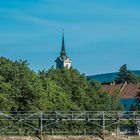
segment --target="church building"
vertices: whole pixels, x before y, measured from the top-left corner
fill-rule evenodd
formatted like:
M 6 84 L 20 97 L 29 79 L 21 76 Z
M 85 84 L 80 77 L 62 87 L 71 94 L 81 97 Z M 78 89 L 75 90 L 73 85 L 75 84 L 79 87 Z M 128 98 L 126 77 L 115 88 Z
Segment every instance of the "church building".
M 56 68 L 64 68 L 65 67 L 69 69 L 71 67 L 72 63 L 71 59 L 67 56 L 65 48 L 64 35 L 64 33 L 62 33 L 62 43 L 60 55 L 55 61 L 56 63 Z

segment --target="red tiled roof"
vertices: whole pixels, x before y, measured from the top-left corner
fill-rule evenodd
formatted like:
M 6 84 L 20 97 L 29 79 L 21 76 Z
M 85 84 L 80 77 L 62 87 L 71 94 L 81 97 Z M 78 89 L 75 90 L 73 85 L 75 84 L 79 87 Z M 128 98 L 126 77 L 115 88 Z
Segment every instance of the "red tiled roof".
M 130 98 L 134 98 L 136 95 L 139 90 L 140 92 L 140 84 L 127 84 L 123 85 L 121 84 L 118 84 L 114 85 L 102 85 L 103 91 L 106 91 L 110 93 L 111 94 L 116 93 L 114 92 L 118 91 L 118 96 L 121 98 L 126 98 L 126 99 Z
M 120 94 L 120 98 L 134 98 L 136 95 L 139 90 L 140 92 L 140 84 L 126 84 L 124 88 L 123 88 L 121 93 Z
M 115 92 L 119 92 L 122 86 L 121 84 L 117 84 L 115 85 L 102 85 L 103 91 L 106 91 L 110 93 L 110 94 L 114 94 Z

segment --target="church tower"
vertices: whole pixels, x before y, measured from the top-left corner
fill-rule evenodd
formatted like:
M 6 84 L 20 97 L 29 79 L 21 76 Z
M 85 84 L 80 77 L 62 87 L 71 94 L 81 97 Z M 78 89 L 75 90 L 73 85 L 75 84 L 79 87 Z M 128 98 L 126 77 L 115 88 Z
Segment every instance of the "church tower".
M 55 61 L 56 63 L 56 68 L 64 68 L 65 67 L 69 69 L 71 66 L 72 62 L 68 56 L 67 56 L 65 48 L 64 35 L 64 31 L 62 34 L 62 45 L 60 55 Z

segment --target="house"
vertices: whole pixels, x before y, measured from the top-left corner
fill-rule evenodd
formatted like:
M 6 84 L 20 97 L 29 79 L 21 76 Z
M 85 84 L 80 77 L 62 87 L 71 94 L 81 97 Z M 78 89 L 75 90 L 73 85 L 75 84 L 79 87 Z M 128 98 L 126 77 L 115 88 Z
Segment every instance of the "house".
M 120 102 L 123 106 L 124 107 L 124 111 L 133 111 L 137 110 L 135 97 L 136 95 L 140 90 L 140 84 L 127 84 L 127 82 L 123 83 L 125 84 L 116 84 L 114 83 L 106 85 L 102 85 L 103 90 L 109 92 L 112 96 L 112 94 L 116 94 L 116 96 L 118 96 L 120 100 Z

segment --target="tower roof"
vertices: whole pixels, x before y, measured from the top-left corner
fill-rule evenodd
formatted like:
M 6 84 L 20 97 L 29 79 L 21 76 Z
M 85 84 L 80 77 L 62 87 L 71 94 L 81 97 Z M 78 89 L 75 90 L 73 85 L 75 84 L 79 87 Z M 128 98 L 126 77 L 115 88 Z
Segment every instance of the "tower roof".
M 66 53 L 65 46 L 64 34 L 64 30 L 63 29 L 62 36 L 62 44 L 61 48 L 60 55 L 55 61 L 57 63 L 58 62 L 62 62 L 66 61 L 66 60 L 71 62 L 70 58 L 68 57 Z
M 64 32 L 63 30 L 62 35 L 62 45 L 60 55 L 62 58 L 63 59 L 67 58 L 65 47 Z

